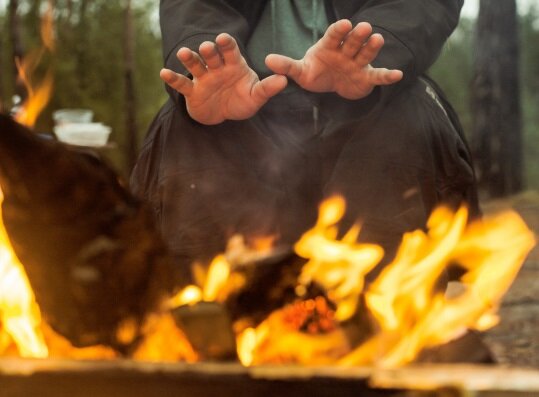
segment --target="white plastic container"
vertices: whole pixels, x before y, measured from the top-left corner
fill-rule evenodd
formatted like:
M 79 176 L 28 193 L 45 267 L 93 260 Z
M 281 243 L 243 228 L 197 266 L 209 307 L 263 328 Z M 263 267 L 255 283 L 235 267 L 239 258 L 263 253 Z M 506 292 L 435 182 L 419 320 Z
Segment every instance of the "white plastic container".
M 91 123 L 93 118 L 93 111 L 89 109 L 59 109 L 53 113 L 53 119 L 56 125 L 60 125 L 68 123 Z
M 111 132 L 111 128 L 100 123 L 67 123 L 54 126 L 54 132 L 59 141 L 73 145 L 95 147 L 100 147 L 106 145 Z

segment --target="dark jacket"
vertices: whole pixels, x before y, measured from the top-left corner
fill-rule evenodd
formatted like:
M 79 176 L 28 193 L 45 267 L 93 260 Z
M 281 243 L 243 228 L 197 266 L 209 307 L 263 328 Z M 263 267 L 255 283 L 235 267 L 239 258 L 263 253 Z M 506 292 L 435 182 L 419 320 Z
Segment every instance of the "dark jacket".
M 294 107 L 275 113 L 281 99 L 288 106 L 290 98 L 280 93 L 249 120 L 223 122 L 215 126 L 201 125 L 189 117 L 183 97 L 173 90 L 169 90 L 171 98 L 152 123 L 131 179 L 131 190 L 152 204 L 164 236 L 180 263 L 188 264 L 222 251 L 231 232 L 246 235 L 280 235 L 283 242 L 290 243 L 315 221 L 317 204 L 321 198 L 338 191 L 348 199 L 350 223 L 360 218 L 365 221 L 362 234 L 369 241 L 382 242 L 387 252 L 394 250 L 403 232 L 423 227 L 430 212 L 438 203 L 467 201 L 472 208 L 477 208 L 473 172 L 457 117 L 443 97 L 431 93 L 440 91 L 433 83 L 420 78 L 435 60 L 446 40 L 457 24 L 463 0 L 325 0 L 329 22 L 348 17 L 354 24 L 369 21 L 384 38 L 385 44 L 373 66 L 401 69 L 405 77 L 400 83 L 378 88 L 366 98 L 354 101 L 346 100 L 335 94 L 314 94 L 321 117 L 320 121 L 328 132 L 297 145 L 286 137 L 296 135 L 290 129 L 318 131 L 311 112 L 300 118 Z M 202 42 L 215 39 L 217 34 L 227 32 L 236 38 L 243 52 L 268 0 L 161 0 L 160 14 L 166 67 L 181 73 L 186 71 L 175 57 L 178 49 L 184 46 L 196 50 Z
M 371 23 L 375 32 L 383 34 L 385 45 L 372 66 L 398 69 L 404 71 L 404 79 L 400 84 L 384 87 L 380 89 L 383 98 L 393 91 L 413 81 L 430 67 L 437 57 L 444 43 L 457 25 L 463 0 L 325 0 L 326 12 L 330 23 L 343 18 L 350 19 L 353 24 L 364 21 Z M 165 66 L 180 73 L 186 72 L 176 57 L 177 50 L 183 46 L 196 50 L 202 42 L 208 40 L 213 41 L 218 34 L 224 32 L 231 34 L 238 42 L 244 55 L 245 45 L 249 39 L 266 5 L 269 0 L 160 0 L 160 16 Z M 179 94 L 167 87 L 172 98 L 177 101 Z

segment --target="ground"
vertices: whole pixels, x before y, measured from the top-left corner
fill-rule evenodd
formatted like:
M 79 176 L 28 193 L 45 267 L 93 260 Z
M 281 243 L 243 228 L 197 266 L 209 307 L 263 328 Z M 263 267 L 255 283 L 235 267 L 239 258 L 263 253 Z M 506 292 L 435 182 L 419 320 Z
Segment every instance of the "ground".
M 500 311 L 501 317 L 501 323 L 486 333 L 485 341 L 492 351 L 499 363 L 514 366 L 522 366 L 539 368 L 539 246 L 536 246 L 529 255 L 513 285 L 505 297 Z M 483 209 L 486 214 L 499 211 L 508 208 L 512 208 L 520 214 L 535 234 L 539 235 L 539 191 L 530 191 L 505 199 L 488 201 L 483 204 Z

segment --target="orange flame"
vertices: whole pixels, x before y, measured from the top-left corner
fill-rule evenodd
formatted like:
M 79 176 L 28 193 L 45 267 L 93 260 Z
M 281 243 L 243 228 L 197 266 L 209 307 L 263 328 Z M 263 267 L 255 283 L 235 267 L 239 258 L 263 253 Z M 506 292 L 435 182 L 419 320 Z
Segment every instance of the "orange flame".
M 132 358 L 136 360 L 159 362 L 174 362 L 183 361 L 192 362 L 197 361 L 198 356 L 185 336 L 177 326 L 173 318 L 170 314 L 162 314 L 160 315 L 152 315 L 146 322 L 144 331 L 145 337 L 144 341 L 138 346 Z
M 45 357 L 49 354 L 44 340 L 44 336 L 40 328 L 41 318 L 40 312 L 25 272 L 22 265 L 14 254 L 6 230 L 0 221 L 0 325 L 4 326 L 0 330 L 0 339 L 13 341 L 22 357 Z M 3 197 L 0 190 L 0 203 Z M 0 219 L 2 217 L 0 205 Z M 6 342 L 3 347 L 8 347 Z
M 213 259 L 207 271 L 201 264 L 197 263 L 193 264 L 193 271 L 195 280 L 197 285 L 190 285 L 184 288 L 168 301 L 168 308 L 175 308 L 184 305 L 192 305 L 202 301 L 211 301 L 224 302 L 231 292 L 236 291 L 242 287 L 245 283 L 245 277 L 239 273 L 234 271 L 235 267 L 245 263 L 249 263 L 265 257 L 271 250 L 275 237 L 257 238 L 252 240 L 251 245 L 247 245 L 243 236 L 235 235 L 230 238 L 225 253 L 217 256 Z
M 367 305 L 378 321 L 380 331 L 369 344 L 378 346 L 384 354 L 376 363 L 381 366 L 392 367 L 405 364 L 413 360 L 422 349 L 449 342 L 470 329 L 485 330 L 497 324 L 496 312 L 503 296 L 514 280 L 526 256 L 535 244 L 534 235 L 515 212 L 507 212 L 466 227 L 467 211 L 462 208 L 455 214 L 445 209 L 438 209 L 430 218 L 428 235 L 418 231 L 406 235 L 395 261 L 384 270 L 377 281 L 366 292 Z M 452 298 L 434 290 L 436 280 L 451 263 L 457 263 L 467 271 L 461 279 L 466 291 Z M 373 362 L 373 358 L 362 355 L 361 347 L 342 360 L 342 364 L 355 365 Z
M 310 300 L 297 302 L 271 314 L 268 319 L 255 328 L 248 328 L 239 334 L 237 340 L 237 350 L 240 361 L 244 366 L 272 363 L 294 363 L 308 365 L 319 365 L 331 363 L 351 350 L 346 337 L 341 329 L 337 327 L 333 312 L 322 297 Z
M 222 302 L 225 296 L 223 295 L 226 289 L 230 274 L 230 265 L 224 255 L 218 255 L 212 262 L 205 277 L 202 288 L 195 285 L 190 285 L 181 290 L 179 293 L 169 300 L 168 305 L 171 308 L 175 308 L 184 305 L 193 305 L 201 301 L 217 301 Z
M 43 79 L 38 83 L 32 81 L 35 72 L 44 54 L 45 50 L 54 51 L 54 38 L 53 9 L 52 2 L 49 1 L 47 10 L 42 18 L 41 27 L 41 35 L 44 47 L 32 52 L 22 59 L 15 59 L 18 72 L 18 77 L 27 89 L 27 97 L 25 101 L 17 112 L 14 117 L 16 121 L 29 127 L 33 127 L 39 115 L 47 105 L 52 94 L 53 84 L 53 74 L 51 68 L 47 71 Z
M 406 234 L 395 259 L 366 290 L 362 291 L 364 275 L 377 264 L 381 257 L 381 247 L 356 244 L 360 228 L 355 228 L 342 239 L 337 239 L 336 225 L 344 213 L 344 201 L 339 198 L 332 198 L 321 205 L 319 219 L 315 227 L 307 232 L 296 245 L 297 254 L 310 259 L 300 276 L 300 291 L 305 291 L 307 284 L 313 281 L 324 287 L 328 296 L 337 307 L 336 318 L 341 321 L 349 318 L 356 310 L 360 295 L 364 296 L 366 312 L 377 325 L 375 334 L 346 354 L 347 340 L 340 327 L 328 334 L 309 335 L 290 328 L 294 321 L 277 311 L 255 329 L 247 329 L 238 337 L 239 355 L 244 365 L 285 361 L 311 364 L 335 362 L 341 365 L 375 365 L 385 367 L 400 366 L 414 360 L 423 349 L 446 343 L 471 329 L 484 330 L 497 324 L 496 311 L 504 294 L 515 278 L 525 258 L 535 243 L 534 235 L 516 213 L 508 212 L 468 225 L 466 207 L 454 213 L 444 208 L 437 209 L 429 219 L 428 233 L 419 230 Z M 458 297 L 450 297 L 436 290 L 437 282 L 449 265 L 457 263 L 467 271 L 460 281 L 465 289 Z M 335 351 L 343 355 L 336 358 Z
M 245 323 L 236 322 L 238 357 L 245 366 L 269 363 L 295 363 L 307 365 L 325 365 L 333 363 L 346 366 L 372 365 L 386 367 L 400 366 L 414 360 L 423 349 L 446 343 L 471 329 L 484 330 L 497 324 L 496 312 L 503 296 L 516 276 L 526 256 L 535 243 L 534 235 L 515 212 L 507 212 L 468 225 L 468 212 L 464 207 L 454 213 L 444 208 L 437 209 L 429 219 L 428 232 L 419 230 L 405 234 L 396 257 L 380 274 L 378 278 L 364 289 L 364 277 L 380 260 L 383 254 L 382 249 L 376 245 L 356 243 L 360 229 L 356 226 L 342 238 L 338 239 L 337 226 L 345 211 L 344 199 L 332 198 L 321 205 L 319 222 L 296 243 L 297 254 L 309 259 L 298 280 L 298 291 L 305 292 L 312 281 L 323 287 L 326 298 L 305 299 L 300 296 L 296 302 L 277 310 L 255 328 L 246 328 Z M 23 356 L 46 356 L 47 345 L 54 356 L 77 358 L 115 358 L 118 354 L 104 347 L 75 349 L 43 324 L 39 325 L 39 313 L 21 265 L 16 262 L 9 246 L 1 245 L 0 253 L 0 354 L 14 341 Z M 133 359 L 159 361 L 197 361 L 198 356 L 169 313 L 151 315 L 145 326 L 146 338 L 133 355 Z M 229 292 L 242 283 L 235 279 L 234 268 L 223 254 L 214 259 L 207 271 L 197 270 L 199 286 L 190 286 L 168 302 L 168 308 L 209 300 L 223 302 Z M 375 323 L 374 329 L 359 346 L 351 346 L 342 322 L 349 319 L 357 310 L 359 300 L 363 300 L 367 321 Z M 457 296 L 450 296 L 437 288 L 438 280 L 448 267 L 456 263 L 466 271 L 460 280 L 464 291 Z M 13 286 L 13 273 L 22 289 L 14 306 L 14 292 L 4 293 L 6 286 Z M 11 323 L 24 325 L 24 331 L 12 328 Z M 8 241 L 2 228 L 1 241 Z
M 309 262 L 305 265 L 299 278 L 300 290 L 311 282 L 315 282 L 325 288 L 330 299 L 338 305 L 336 316 L 338 320 L 344 321 L 350 318 L 356 310 L 359 297 L 363 289 L 363 282 L 365 275 L 377 265 L 383 256 L 383 248 L 373 244 L 360 244 L 356 243 L 360 230 L 357 226 L 352 228 L 341 240 L 337 239 L 338 230 L 336 225 L 345 213 L 345 201 L 339 197 L 334 197 L 321 204 L 320 215 L 316 225 L 302 236 L 295 246 L 295 250 L 298 255 L 309 259 Z

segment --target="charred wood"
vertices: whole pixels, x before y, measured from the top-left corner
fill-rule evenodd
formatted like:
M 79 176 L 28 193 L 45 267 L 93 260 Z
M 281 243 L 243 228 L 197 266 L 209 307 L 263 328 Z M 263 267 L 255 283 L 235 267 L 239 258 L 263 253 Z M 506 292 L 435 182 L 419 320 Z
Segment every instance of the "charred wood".
M 72 150 L 57 142 L 42 139 L 9 118 L 0 115 L 0 185 L 4 194 L 3 209 L 4 223 L 15 251 L 24 266 L 45 320 L 58 332 L 77 346 L 104 344 L 122 350 L 135 343 L 141 331 L 141 324 L 146 313 L 156 308 L 162 296 L 169 293 L 172 286 L 169 274 L 171 263 L 166 247 L 155 227 L 149 210 L 123 187 L 114 172 L 95 156 Z
M 297 299 L 295 291 L 297 280 L 302 268 L 306 261 L 293 253 L 292 249 L 278 249 L 273 254 L 252 263 L 245 263 L 235 270 L 244 275 L 246 282 L 244 288 L 229 296 L 225 304 L 233 321 L 246 317 L 253 325 L 260 323 L 272 312 Z

